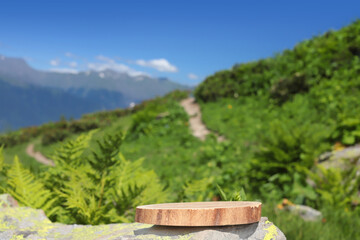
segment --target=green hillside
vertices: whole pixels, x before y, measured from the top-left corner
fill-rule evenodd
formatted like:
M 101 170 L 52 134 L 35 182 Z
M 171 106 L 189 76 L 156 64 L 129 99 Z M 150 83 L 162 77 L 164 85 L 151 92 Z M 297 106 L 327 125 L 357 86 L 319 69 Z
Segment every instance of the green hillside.
M 325 169 L 318 160 L 322 153 L 336 150 L 360 143 L 360 20 L 338 31 L 331 31 L 298 44 L 293 48 L 273 57 L 250 63 L 235 65 L 232 69 L 215 73 L 198 86 L 194 93 L 201 106 L 203 121 L 215 133 L 225 136 L 226 140 L 220 143 L 215 134 L 210 134 L 204 142 L 193 136 L 189 128 L 189 117 L 179 103 L 189 93 L 179 91 L 143 103 L 132 109 L 93 113 L 76 120 L 51 123 L 34 128 L 28 128 L 0 136 L 0 143 L 5 145 L 0 163 L 1 191 L 11 193 L 21 204 L 43 209 L 51 220 L 68 223 L 95 224 L 133 221 L 135 206 L 141 204 L 164 202 L 221 200 L 217 184 L 229 196 L 233 195 L 234 199 L 244 198 L 263 201 L 263 215 L 268 217 L 284 232 L 288 239 L 358 239 L 360 226 L 360 199 L 358 193 L 360 185 L 359 166 L 351 162 L 347 162 L 348 169 L 336 168 Z M 308 205 L 321 211 L 324 219 L 317 222 L 307 222 L 277 207 L 285 198 L 296 204 Z M 25 150 L 29 143 L 35 143 L 35 149 L 54 160 L 56 167 L 43 166 L 25 154 Z
M 241 159 L 249 163 L 254 173 L 250 178 L 251 182 L 256 182 L 256 188 L 260 194 L 267 180 L 276 173 L 287 174 L 287 178 L 282 179 L 279 175 L 274 181 L 274 187 L 283 195 L 289 197 L 292 191 L 289 187 L 294 181 L 295 172 L 299 172 L 298 165 L 309 169 L 313 166 L 315 158 L 321 153 L 332 148 L 333 144 L 353 145 L 360 142 L 360 25 L 360 20 L 336 32 L 332 31 L 299 44 L 292 50 L 287 50 L 274 57 L 247 64 L 235 65 L 233 69 L 217 73 L 209 77 L 197 88 L 195 93 L 198 100 L 202 101 L 203 118 L 206 124 L 212 129 L 226 136 L 238 145 L 243 155 Z

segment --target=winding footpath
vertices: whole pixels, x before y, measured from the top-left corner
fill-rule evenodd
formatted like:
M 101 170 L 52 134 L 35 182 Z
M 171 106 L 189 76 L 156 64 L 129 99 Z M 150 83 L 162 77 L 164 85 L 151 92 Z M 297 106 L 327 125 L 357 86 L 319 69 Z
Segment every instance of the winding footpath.
M 27 146 L 26 151 L 27 155 L 28 155 L 33 158 L 40 163 L 50 166 L 55 166 L 55 165 L 53 161 L 47 158 L 40 152 L 35 152 L 34 148 L 34 144 L 32 143 Z
M 199 104 L 198 105 L 193 97 L 190 97 L 185 99 L 180 102 L 181 105 L 190 117 L 189 122 L 190 128 L 192 131 L 193 135 L 203 141 L 204 141 L 207 135 L 211 133 L 211 132 L 205 125 L 202 121 L 201 112 Z M 225 138 L 215 133 L 217 137 L 218 142 L 221 142 L 225 140 Z

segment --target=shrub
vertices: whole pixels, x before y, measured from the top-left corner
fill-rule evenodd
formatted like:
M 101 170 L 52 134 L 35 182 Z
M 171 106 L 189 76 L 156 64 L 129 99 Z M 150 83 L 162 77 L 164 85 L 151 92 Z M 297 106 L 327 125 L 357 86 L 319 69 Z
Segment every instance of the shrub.
M 167 199 L 167 195 L 154 172 L 142 168 L 142 159 L 131 161 L 126 160 L 119 150 L 124 138 L 122 134 L 112 136 L 108 135 L 98 142 L 99 151 L 88 156 L 86 152 L 92 133 L 80 136 L 61 145 L 52 158 L 55 162 L 55 167 L 50 168 L 36 179 L 29 170 L 24 169 L 16 158 L 12 166 L 5 166 L 0 152 L 0 175 L 5 176 L 6 180 L 2 189 L 6 192 L 11 194 L 18 200 L 21 205 L 37 208 L 42 208 L 51 220 L 66 223 L 89 224 L 99 224 L 117 222 L 133 222 L 135 206 L 142 204 L 156 203 Z
M 328 32 L 322 35 L 300 43 L 291 50 L 286 50 L 280 54 L 276 54 L 274 57 L 248 63 L 235 65 L 232 69 L 218 72 L 206 78 L 195 90 L 195 95 L 197 99 L 205 102 L 213 101 L 223 98 L 233 97 L 235 95 L 241 96 L 260 95 L 268 95 L 269 93 L 275 98 L 283 102 L 289 99 L 291 95 L 301 92 L 307 92 L 309 88 L 332 79 L 341 71 L 348 71 L 353 69 L 353 60 L 359 58 L 359 50 L 360 38 L 358 37 L 360 32 L 360 20 L 358 20 L 348 26 L 336 32 Z M 352 72 L 352 78 L 356 78 L 359 73 Z
M 44 133 L 42 137 L 42 142 L 41 140 L 42 145 L 49 145 L 57 142 L 62 141 L 67 137 L 69 136 L 69 132 L 68 131 L 64 129 L 59 129 L 61 130 L 53 129 L 55 130 L 50 130 Z
M 309 86 L 307 83 L 304 75 L 300 73 L 296 73 L 290 78 L 284 78 L 273 84 L 270 90 L 270 96 L 276 100 L 280 103 L 283 103 L 290 99 L 294 94 L 306 92 L 309 90 Z
M 86 120 L 88 121 L 83 120 L 80 120 L 76 121 L 70 122 L 69 127 L 69 131 L 73 133 L 77 133 L 86 132 L 95 129 L 99 127 L 99 125 L 96 121 Z
M 332 134 L 331 136 L 331 140 L 340 142 L 346 145 L 352 145 L 358 142 L 360 142 L 360 119 L 348 118 L 344 120 L 343 120 L 336 128 Z
M 276 190 L 278 198 L 285 197 L 296 197 L 292 192 L 296 174 L 299 173 L 300 168 L 310 169 L 314 164 L 316 157 L 321 153 L 330 148 L 326 140 L 329 135 L 328 128 L 321 124 L 313 122 L 309 117 L 312 111 L 307 111 L 308 114 L 298 115 L 305 118 L 298 118 L 296 122 L 292 118 L 283 115 L 277 119 L 270 122 L 267 130 L 260 139 L 260 148 L 256 153 L 248 168 L 249 176 L 249 180 L 254 190 L 264 196 L 272 192 Z M 296 112 L 307 109 L 307 107 L 301 100 L 297 103 L 292 104 L 291 109 Z M 305 174 L 299 174 L 297 182 L 305 186 Z
M 359 167 L 355 164 L 348 161 L 347 162 L 348 167 L 346 169 L 336 168 L 331 168 L 327 169 L 323 166 L 317 165 L 314 171 L 304 170 L 310 177 L 314 182 L 316 186 L 316 191 L 320 197 L 317 201 L 318 207 L 325 206 L 333 208 L 345 210 L 349 211 L 351 209 L 358 208 L 360 203 L 360 199 L 358 193 L 360 188 L 360 184 Z

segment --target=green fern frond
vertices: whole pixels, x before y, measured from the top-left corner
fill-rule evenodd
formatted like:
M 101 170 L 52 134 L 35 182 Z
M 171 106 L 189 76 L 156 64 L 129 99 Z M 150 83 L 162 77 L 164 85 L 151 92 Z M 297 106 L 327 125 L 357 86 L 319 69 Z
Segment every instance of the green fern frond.
M 128 217 L 121 215 L 119 215 L 119 211 L 115 208 L 111 208 L 108 212 L 105 213 L 104 217 L 111 220 L 110 222 L 115 223 L 129 223 L 133 222 L 133 218 L 132 216 Z
M 64 164 L 75 166 L 78 166 L 84 163 L 81 157 L 84 152 L 87 148 L 92 137 L 92 136 L 96 131 L 97 130 L 93 130 L 86 134 L 83 134 L 78 137 L 74 140 L 70 140 L 60 146 L 55 152 L 54 156 L 52 156 L 52 158 L 55 162 L 55 164 L 60 166 Z
M 42 178 L 43 178 L 47 188 L 52 189 L 59 189 L 63 187 L 65 182 L 69 180 L 72 176 L 79 174 L 86 174 L 90 171 L 86 160 L 83 156 L 84 152 L 88 146 L 92 136 L 96 130 L 93 130 L 86 134 L 82 134 L 74 140 L 67 141 L 67 142 L 62 144 L 55 152 L 52 158 L 55 162 L 56 166 L 43 173 Z M 80 168 L 82 168 L 80 172 Z
M 139 205 L 136 200 L 137 199 L 139 198 L 146 188 L 146 186 L 143 186 L 139 187 L 136 185 L 130 186 L 132 185 L 127 185 L 127 186 L 123 188 L 119 191 L 115 191 L 115 193 L 116 197 L 112 199 L 116 199 L 115 207 L 117 216 L 121 216 L 123 218 L 122 221 L 125 220 L 125 222 L 127 222 L 135 217 L 135 207 Z M 144 204 L 146 203 L 141 203 Z
M 103 175 L 103 172 L 107 170 L 111 167 L 118 163 L 118 158 L 117 158 L 120 151 L 120 146 L 122 145 L 124 138 L 124 136 L 122 132 L 120 132 L 114 135 L 105 135 L 102 141 L 97 141 L 98 146 L 100 150 L 100 153 L 93 152 L 93 158 L 88 160 L 90 164 L 91 164 L 93 168 L 100 172 L 100 175 Z
M 24 168 L 19 161 L 18 157 L 16 156 L 13 164 L 8 171 L 7 176 L 8 178 L 7 185 L 4 190 L 17 199 L 21 205 L 29 206 L 35 208 L 42 208 L 49 217 L 54 214 L 53 207 L 54 202 L 58 199 L 48 190 L 44 186 L 42 182 L 38 181 L 30 171 Z
M 60 190 L 63 190 L 57 192 L 63 201 L 63 205 L 70 211 L 76 220 L 77 223 L 90 224 L 97 224 L 101 223 L 101 218 L 104 212 L 104 208 L 98 206 L 96 196 L 90 191 L 83 186 L 81 181 L 77 181 L 77 179 L 75 179 L 66 183 L 66 187 Z
M 221 200 L 224 201 L 243 201 L 247 200 L 247 199 L 244 188 L 241 188 L 240 191 L 234 191 L 232 194 L 230 198 L 229 199 L 223 190 L 218 184 L 217 187 L 217 188 L 219 192 Z
M 194 181 L 188 183 L 183 187 L 184 191 L 184 195 L 187 201 L 199 201 L 210 200 L 211 195 L 210 197 L 209 187 L 212 183 L 213 181 L 213 177 L 208 177 L 210 178 L 205 178 L 198 180 L 192 180 Z
M 230 201 L 246 201 L 247 199 L 244 188 L 241 188 L 239 192 L 234 192 L 232 196 L 229 200 Z
M 158 178 L 155 172 L 151 170 L 145 170 L 142 166 L 143 158 L 133 161 L 126 160 L 122 154 L 119 153 L 120 163 L 117 167 L 113 169 L 111 175 L 115 181 L 115 186 L 105 193 L 108 198 L 114 198 L 117 204 L 122 204 L 123 198 L 122 196 L 129 196 L 131 200 L 133 206 L 147 204 L 164 202 L 168 200 L 169 196 L 168 192 L 164 191 L 163 187 Z M 137 190 L 142 189 L 139 193 L 134 195 L 130 190 Z
M 225 193 L 219 185 L 217 183 L 216 187 L 217 186 L 218 191 L 220 195 L 221 200 L 223 201 L 227 201 L 227 197 Z
M 118 155 L 120 160 L 119 163 L 119 168 L 118 166 L 117 170 L 121 171 L 122 174 L 119 174 L 117 177 L 117 181 L 124 184 L 125 183 L 134 182 L 135 178 L 139 173 L 139 172 L 143 173 L 142 166 L 144 159 L 145 158 L 141 158 L 135 161 L 130 161 L 126 160 L 124 156 L 121 153 Z

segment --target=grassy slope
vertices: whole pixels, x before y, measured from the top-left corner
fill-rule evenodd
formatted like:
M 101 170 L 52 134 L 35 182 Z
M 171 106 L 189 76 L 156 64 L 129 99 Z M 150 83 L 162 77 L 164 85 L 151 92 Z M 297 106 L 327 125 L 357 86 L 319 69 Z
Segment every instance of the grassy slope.
M 241 160 L 238 162 L 243 166 L 253 158 L 254 154 L 260 146 L 258 140 L 260 136 L 266 134 L 269 122 L 277 118 L 277 111 L 269 108 L 266 102 L 259 99 L 255 100 L 250 98 L 244 99 L 233 99 L 227 98 L 212 102 L 202 104 L 203 118 L 209 128 L 221 133 L 229 139 L 240 148 L 240 152 Z M 317 222 L 307 222 L 298 217 L 286 212 L 278 210 L 275 202 L 269 202 L 265 199 L 261 199 L 265 203 L 263 207 L 263 216 L 267 216 L 271 222 L 272 221 L 284 232 L 288 239 L 356 239 L 359 233 L 357 229 L 360 225 L 357 215 L 351 214 L 342 210 L 328 209 L 321 209 L 325 220 Z
M 145 157 L 144 166 L 150 169 L 154 169 L 159 176 L 166 181 L 173 176 L 172 182 L 185 182 L 183 171 L 185 166 L 191 166 L 192 156 L 194 153 L 193 148 L 188 148 L 182 143 L 183 139 L 178 135 L 174 136 L 170 135 L 158 135 L 156 136 L 142 136 L 136 139 L 130 139 L 124 142 L 122 146 L 122 152 L 127 159 L 135 160 L 140 158 Z M 94 134 L 89 147 L 88 153 L 97 149 L 96 140 L 100 139 L 107 134 L 113 134 L 120 130 L 128 131 L 131 125 L 132 116 L 126 116 L 120 118 L 112 123 L 110 126 L 100 129 Z M 40 140 L 36 141 L 35 149 L 50 158 L 54 152 L 61 144 L 61 141 L 47 146 L 42 146 Z M 186 137 L 191 139 L 193 147 L 200 145 L 199 141 L 191 136 L 189 132 L 188 127 L 182 124 L 178 126 L 179 130 L 183 132 Z M 73 134 L 68 139 L 74 139 L 81 134 Z M 181 190 L 182 184 L 178 184 L 177 190 Z M 27 145 L 24 144 L 14 150 L 23 148 Z M 12 149 L 5 149 L 6 152 Z M 25 161 L 29 160 L 28 156 Z M 31 158 L 30 161 L 34 161 Z
M 18 156 L 21 163 L 26 167 L 30 169 L 35 173 L 42 171 L 46 171 L 47 166 L 45 166 L 26 154 L 26 147 L 31 143 L 35 143 L 35 151 L 40 151 L 42 154 L 51 159 L 51 157 L 56 149 L 61 146 L 62 142 L 58 142 L 45 146 L 41 144 L 42 135 L 26 142 L 10 147 L 3 149 L 4 158 L 6 163 L 12 163 L 15 156 Z M 96 139 L 100 139 L 104 134 L 109 133 L 113 133 L 120 130 L 127 130 L 131 123 L 131 116 L 124 116 L 115 121 L 109 126 L 102 128 L 95 133 L 90 145 L 89 152 L 96 146 Z M 72 134 L 63 141 L 70 139 L 74 139 L 81 134 Z
M 26 154 L 26 148 L 28 144 L 29 143 L 23 143 L 10 148 L 5 148 L 3 151 L 5 162 L 9 164 L 12 163 L 15 156 L 18 156 L 22 164 L 36 173 L 43 170 L 44 169 L 46 169 L 46 166 L 42 165 Z
M 260 171 L 283 165 L 271 174 L 281 173 L 283 177 L 291 181 L 284 185 L 291 190 L 294 177 L 286 168 L 298 159 L 304 159 L 308 153 L 310 156 L 307 167 L 311 167 L 316 157 L 323 151 L 331 150 L 331 146 L 337 142 L 348 145 L 360 142 L 358 131 L 360 127 L 360 107 L 358 99 L 360 93 L 359 62 L 360 20 L 337 32 L 331 32 L 299 44 L 292 50 L 288 50 L 271 58 L 251 63 L 234 66 L 233 69 L 219 72 L 208 78 L 198 87 L 195 93 L 202 106 L 203 119 L 207 126 L 225 136 L 239 147 L 241 162 L 254 163 L 257 159 L 261 165 L 257 169 L 248 168 L 248 175 L 261 175 Z M 356 205 L 340 208 L 337 202 L 330 203 L 317 194 L 316 207 L 322 210 L 325 222 L 308 223 L 288 213 L 274 210 L 276 205 L 271 199 L 274 195 L 263 192 L 275 190 L 264 186 L 271 184 L 272 174 L 262 178 L 262 185 L 253 180 L 247 186 L 250 193 L 262 187 L 261 197 L 264 204 L 264 212 L 285 234 L 290 239 L 358 239 L 359 209 Z M 283 187 L 280 191 L 275 191 L 275 197 L 281 194 L 295 199 L 299 193 L 288 196 L 291 191 L 285 192 Z M 339 193 L 332 191 L 337 188 L 328 184 L 330 197 Z M 343 193 L 343 199 L 358 198 L 354 195 L 347 195 Z M 287 144 L 293 140 L 293 145 Z
M 131 116 L 124 116 L 115 121 L 109 126 L 104 127 L 98 130 L 94 135 L 92 140 L 90 144 L 89 151 L 95 147 L 96 145 L 96 139 L 99 139 L 106 134 L 118 132 L 116 131 L 125 131 L 130 127 L 131 121 Z M 46 156 L 50 158 L 55 150 L 60 146 L 61 146 L 61 142 L 56 142 L 56 143 L 44 146 L 41 143 L 40 139 L 37 141 L 35 141 L 35 150 L 41 152 Z M 72 134 L 72 135 L 65 139 L 65 141 L 68 139 L 74 139 L 80 135 L 81 134 Z

